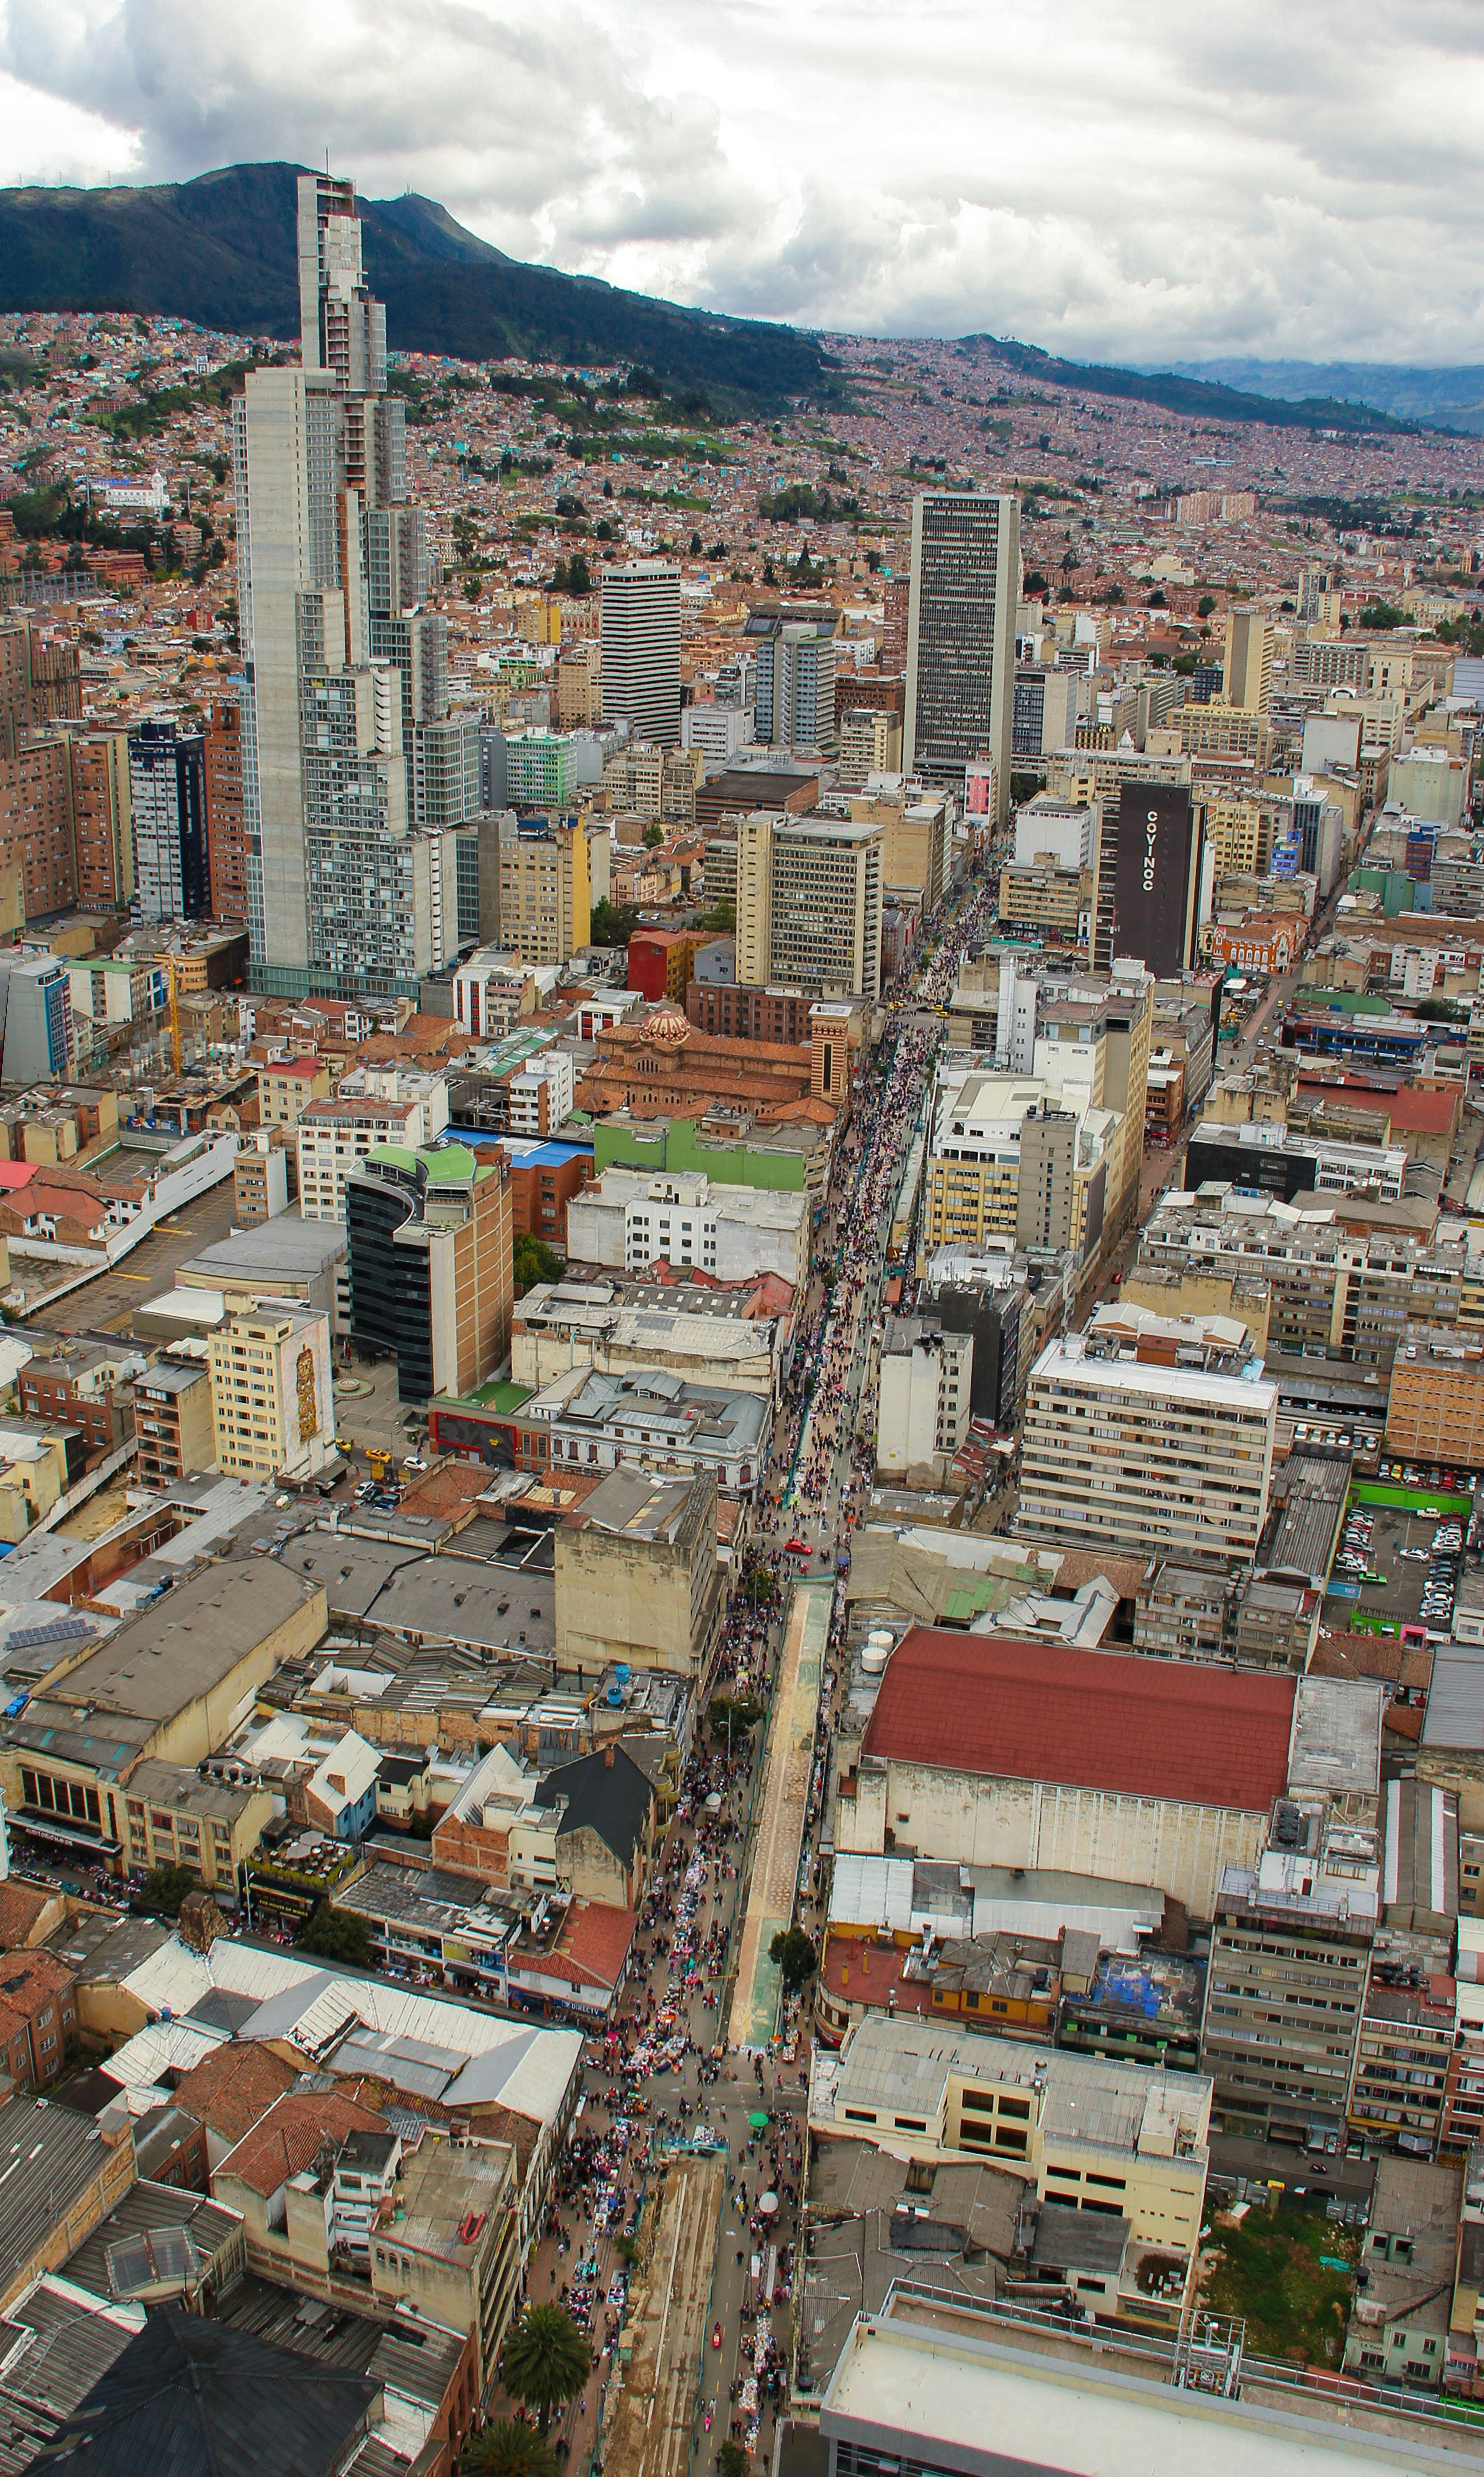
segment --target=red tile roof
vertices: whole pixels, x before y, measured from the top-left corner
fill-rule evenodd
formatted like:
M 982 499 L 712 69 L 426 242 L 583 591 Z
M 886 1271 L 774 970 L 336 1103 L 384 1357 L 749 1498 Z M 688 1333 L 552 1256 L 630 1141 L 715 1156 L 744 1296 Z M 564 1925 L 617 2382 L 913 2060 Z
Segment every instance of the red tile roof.
M 278 2098 L 228 2154 L 214 2174 L 239 2181 L 266 2198 L 274 2194 L 289 2179 L 311 2165 L 326 2138 L 341 2141 L 354 2130 L 384 2131 L 385 2119 L 374 2111 L 336 2092 L 289 2092 Z
M 296 2070 L 262 2042 L 230 2040 L 209 2053 L 176 2087 L 174 2102 L 229 2143 L 240 2144 L 279 2098 L 291 2089 L 297 2078 Z
M 889 1663 L 863 1742 L 867 1756 L 972 1772 L 1252 1811 L 1264 1809 L 1286 1789 L 1295 1689 L 1293 1679 L 936 1629 L 911 1629 Z
M 638 1921 L 636 1912 L 613 1905 L 591 1901 L 572 1904 L 550 1960 L 567 1965 L 579 1979 L 609 1989 L 616 1987 L 631 1947 Z
M 1358 1076 L 1300 1075 L 1297 1089 L 1306 1098 L 1333 1094 L 1343 1105 L 1390 1115 L 1394 1130 L 1414 1133 L 1449 1133 L 1458 1105 L 1456 1095 L 1448 1090 L 1403 1085 L 1396 1088 L 1370 1084 Z

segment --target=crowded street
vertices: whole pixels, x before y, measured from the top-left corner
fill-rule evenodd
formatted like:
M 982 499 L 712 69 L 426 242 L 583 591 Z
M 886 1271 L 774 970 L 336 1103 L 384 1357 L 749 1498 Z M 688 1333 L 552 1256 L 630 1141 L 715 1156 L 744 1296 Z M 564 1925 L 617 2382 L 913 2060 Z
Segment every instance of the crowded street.
M 792 1583 L 814 1577 L 833 1586 L 873 1485 L 875 1352 L 895 1213 L 942 1038 L 941 1013 L 993 895 L 976 880 L 884 997 L 885 1028 L 837 1152 L 752 1531 L 731 1595 L 680 1793 L 641 1912 L 630 1977 L 616 2023 L 589 2040 L 584 2100 L 527 2282 L 531 2301 L 564 2303 L 591 2341 L 594 2371 L 552 2433 L 561 2458 L 586 2469 L 599 2457 L 605 2401 L 615 2382 L 628 2280 L 654 2175 L 667 2154 L 724 2152 L 726 2183 L 694 2404 L 693 2464 L 708 2466 L 726 2439 L 766 2457 L 785 2393 L 794 2262 L 803 2185 L 809 2048 L 807 2006 L 761 2050 L 731 2043 L 725 2035 L 757 1822 L 757 1794 Z M 837 1592 L 816 1729 L 820 1778 L 842 1689 L 843 1606 Z M 817 1845 L 823 1798 L 811 1798 L 795 1916 L 818 1944 Z M 717 1698 L 748 1717 L 732 1729 Z

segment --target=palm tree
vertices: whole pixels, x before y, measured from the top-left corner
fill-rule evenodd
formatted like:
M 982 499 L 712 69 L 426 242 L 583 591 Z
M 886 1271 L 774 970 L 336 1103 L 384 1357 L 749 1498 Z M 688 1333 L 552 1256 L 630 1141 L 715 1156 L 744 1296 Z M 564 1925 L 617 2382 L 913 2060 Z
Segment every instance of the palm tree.
M 548 2445 L 533 2428 L 514 2418 L 495 2421 L 465 2442 L 459 2462 L 460 2477 L 558 2477 L 558 2464 Z
M 544 2439 L 555 2411 L 581 2391 L 591 2366 L 589 2348 L 571 2316 L 560 2305 L 541 2304 L 530 2307 L 507 2339 L 501 2364 L 501 2379 L 512 2397 L 537 2414 L 539 2434 Z

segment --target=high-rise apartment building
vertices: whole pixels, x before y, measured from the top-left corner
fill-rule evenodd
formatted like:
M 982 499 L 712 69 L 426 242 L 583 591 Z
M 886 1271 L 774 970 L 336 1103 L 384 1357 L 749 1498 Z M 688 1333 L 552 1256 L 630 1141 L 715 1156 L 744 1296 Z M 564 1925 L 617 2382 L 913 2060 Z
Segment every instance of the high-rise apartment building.
M 209 712 L 204 737 L 208 859 L 213 915 L 219 920 L 245 923 L 248 916 L 248 853 L 243 798 L 241 708 L 236 698 L 217 699 Z
M 504 946 L 529 964 L 561 964 L 590 942 L 592 891 L 589 834 L 583 823 L 516 822 L 514 812 L 505 812 L 499 826 L 499 936 Z
M 735 970 L 739 985 L 764 988 L 770 978 L 772 906 L 772 841 L 775 817 L 771 812 L 758 811 L 737 820 L 732 895 L 735 906 Z M 711 891 L 710 862 L 708 849 L 708 895 Z
M 466 1395 L 491 1375 L 509 1351 L 514 1296 L 512 1203 L 508 1163 L 502 1151 L 482 1159 L 459 1143 L 419 1150 L 389 1145 L 375 1149 L 345 1183 L 351 1332 L 355 1344 L 396 1358 L 399 1399 L 423 1403 L 435 1394 Z
M 943 489 L 918 494 L 913 505 L 903 765 L 908 772 L 951 785 L 983 753 L 994 759 L 997 818 L 1008 816 L 1014 703 L 1016 624 L 1019 582 L 1019 503 L 1013 495 Z
M 757 987 L 779 982 L 813 995 L 829 993 L 874 997 L 880 995 L 884 829 L 877 823 L 815 815 L 780 816 L 763 811 L 738 822 L 737 981 Z
M 416 733 L 447 718 L 446 637 L 440 616 L 422 611 L 428 567 L 421 511 L 406 495 L 404 405 L 386 390 L 385 313 L 363 283 L 360 224 L 352 183 L 305 174 L 297 187 L 303 365 L 253 371 L 234 408 L 239 611 L 245 660 L 241 702 L 242 786 L 251 977 L 258 988 L 286 996 L 369 987 L 406 990 L 443 963 L 456 939 L 456 861 L 446 797 L 438 799 L 439 822 L 418 829 Z
M 8 881 L 23 920 L 40 919 L 68 906 L 74 899 L 72 769 L 69 736 L 59 729 L 29 733 L 12 756 L 0 758 L 0 881 Z
M 605 725 L 625 720 L 634 734 L 663 747 L 675 747 L 680 741 L 680 568 L 678 563 L 663 559 L 641 559 L 603 566 L 600 607 L 601 710 Z
M 181 733 L 173 722 L 145 722 L 129 736 L 130 797 L 137 900 L 145 922 L 183 921 L 210 916 L 212 906 L 208 861 L 204 741 L 201 733 Z
M 1223 670 L 1223 692 L 1226 705 L 1254 714 L 1269 713 L 1275 631 L 1272 619 L 1255 612 L 1233 611 L 1227 618 Z
M 1121 1328 L 1096 1317 L 1087 1331 L 1049 1343 L 1030 1373 L 1023 1433 L 1020 1516 L 1026 1535 L 1105 1554 L 1146 1559 L 1157 1552 L 1220 1560 L 1251 1560 L 1267 1514 L 1278 1390 L 1230 1346 L 1225 1326 L 1216 1341 L 1191 1343 L 1174 1365 L 1161 1355 L 1172 1345 L 1162 1334 L 1149 1342 L 1132 1330 L 1137 1313 Z
M 12 613 L 0 616 L 0 757 L 13 757 L 28 734 L 59 723 L 82 718 L 79 646 L 44 633 L 25 613 Z
M 910 577 L 886 580 L 883 594 L 883 629 L 880 664 L 885 673 L 898 678 L 906 671 L 910 603 Z
M 835 635 L 839 614 L 832 606 L 822 609 L 781 607 L 754 609 L 747 621 L 747 637 L 756 660 L 753 738 L 759 744 L 786 747 L 832 747 L 835 739 Z
M 70 733 L 73 854 L 76 900 L 84 909 L 119 910 L 128 908 L 135 887 L 134 847 L 131 810 L 129 735 L 124 731 L 91 730 Z
M 215 1455 L 218 1467 L 227 1476 L 308 1475 L 323 1467 L 334 1452 L 334 1416 L 328 1313 L 271 1301 L 232 1317 L 211 1338 L 209 1357 Z

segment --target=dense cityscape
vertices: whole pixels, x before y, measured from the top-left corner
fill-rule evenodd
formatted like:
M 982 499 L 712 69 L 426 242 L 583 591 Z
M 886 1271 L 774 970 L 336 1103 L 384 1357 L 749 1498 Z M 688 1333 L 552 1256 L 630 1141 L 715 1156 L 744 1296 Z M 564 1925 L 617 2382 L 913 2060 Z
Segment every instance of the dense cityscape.
M 0 311 L 0 2471 L 290 2466 L 306 2477 L 983 2477 L 1012 2466 L 1120 2477 L 1196 2448 L 1254 2468 L 1443 2470 L 1484 2451 L 1484 435 L 1039 357 L 993 339 L 811 338 L 813 385 L 732 374 L 709 389 L 640 362 L 412 351 L 371 284 L 354 182 L 296 175 L 297 339 L 126 309 Z

